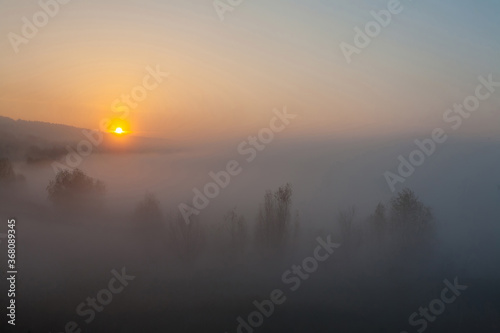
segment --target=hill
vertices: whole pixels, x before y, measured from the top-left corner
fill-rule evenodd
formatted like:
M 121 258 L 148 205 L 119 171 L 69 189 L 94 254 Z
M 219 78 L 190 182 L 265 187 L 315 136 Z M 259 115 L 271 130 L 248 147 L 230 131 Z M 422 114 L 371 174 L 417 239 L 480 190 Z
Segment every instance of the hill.
M 60 159 L 66 155 L 71 149 L 76 150 L 79 143 L 90 140 L 83 133 L 89 129 L 80 128 L 61 124 L 57 124 L 37 121 L 17 120 L 6 117 L 0 116 L 0 158 L 8 158 L 14 161 L 24 161 L 28 163 L 36 163 L 52 161 Z M 114 134 L 106 133 L 102 133 L 102 142 L 92 145 L 93 152 L 102 153 L 138 153 L 155 152 L 164 153 L 173 151 L 172 145 L 163 139 L 149 138 L 129 135 L 118 138 Z

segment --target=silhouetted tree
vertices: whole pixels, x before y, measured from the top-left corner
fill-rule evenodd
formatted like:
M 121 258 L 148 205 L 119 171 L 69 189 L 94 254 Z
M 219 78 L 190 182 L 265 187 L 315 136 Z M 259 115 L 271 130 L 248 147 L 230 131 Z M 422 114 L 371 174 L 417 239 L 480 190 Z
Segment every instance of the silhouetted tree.
M 167 225 L 168 231 L 168 243 L 170 247 L 178 256 L 183 262 L 193 262 L 201 253 L 205 245 L 205 230 L 197 218 L 191 218 L 189 223 L 185 222 L 182 216 L 177 216 L 177 218 L 171 219 Z
M 352 239 L 352 235 L 353 227 L 352 225 L 354 220 L 356 209 L 355 211 L 355 207 L 351 207 L 350 209 L 344 210 L 339 211 L 338 216 L 338 223 L 339 223 L 342 242 L 344 244 L 344 248 L 350 243 Z
M 357 229 L 354 225 L 354 222 L 356 214 L 356 209 L 354 205 L 349 208 L 344 210 L 339 210 L 337 220 L 339 227 L 341 239 L 342 246 L 339 252 L 344 253 L 345 259 L 351 260 L 351 257 L 356 250 L 358 250 L 362 243 L 362 238 L 363 234 L 361 229 L 358 225 Z
M 139 243 L 142 250 L 145 263 L 155 263 L 165 251 L 166 244 L 165 243 L 166 230 L 164 222 L 164 218 L 160 208 L 160 203 L 153 193 L 146 193 L 144 197 L 137 205 L 132 216 L 132 221 L 136 230 L 135 231 L 136 238 Z
M 236 209 L 233 209 L 224 216 L 224 225 L 230 236 L 230 246 L 232 250 L 238 253 L 242 253 L 245 251 L 247 244 L 247 229 L 245 219 L 243 216 L 237 214 Z
M 154 231 L 159 229 L 163 227 L 163 215 L 161 211 L 159 202 L 155 195 L 147 192 L 143 200 L 139 202 L 135 209 L 133 217 L 136 226 L 142 230 L 147 231 Z
M 256 231 L 256 237 L 259 243 L 268 248 L 281 248 L 286 244 L 291 232 L 290 219 L 290 211 L 291 205 L 292 189 L 290 184 L 286 184 L 273 193 L 272 191 L 267 191 L 264 197 L 264 203 L 260 206 Z
M 79 169 L 75 169 L 71 171 L 67 170 L 59 171 L 56 175 L 55 180 L 50 181 L 47 187 L 48 197 L 55 205 L 75 208 L 76 207 L 82 207 L 95 206 L 96 204 L 100 204 L 105 192 L 105 188 L 104 183 L 91 177 L 87 176 L 84 172 Z
M 372 215 L 369 216 L 368 221 L 368 227 L 371 236 L 368 240 L 368 248 L 370 260 L 365 266 L 369 274 L 375 274 L 376 276 L 380 276 L 385 268 L 386 265 L 392 256 L 391 251 L 394 250 L 389 242 L 389 222 L 387 218 L 387 211 L 386 207 L 383 203 L 379 203 L 376 207 Z
M 421 243 L 429 239 L 431 234 L 433 217 L 430 208 L 424 205 L 418 198 L 412 190 L 406 188 L 397 194 L 397 196 L 391 199 L 391 221 L 393 232 L 399 235 L 402 247 L 410 247 Z
M 1 158 L 0 161 L 0 182 L 5 183 L 9 183 L 15 181 L 15 173 L 11 163 L 8 158 Z
M 382 242 L 384 237 L 383 237 L 387 231 L 387 223 L 388 223 L 386 215 L 386 208 L 384 204 L 380 203 L 379 203 L 376 208 L 370 220 L 372 228 L 374 232 L 375 236 L 377 242 Z
M 25 181 L 25 177 L 21 174 L 16 174 L 12 165 L 12 164 L 9 159 L 5 158 L 0 158 L 0 186 L 6 186 L 11 185 L 17 182 L 21 182 Z

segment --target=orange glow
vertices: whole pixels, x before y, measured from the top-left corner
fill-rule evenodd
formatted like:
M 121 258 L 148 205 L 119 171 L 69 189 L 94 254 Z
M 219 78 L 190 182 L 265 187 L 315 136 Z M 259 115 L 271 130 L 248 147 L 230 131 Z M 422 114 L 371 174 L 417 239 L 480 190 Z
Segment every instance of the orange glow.
M 108 132 L 111 133 L 116 134 L 121 136 L 122 135 L 131 133 L 129 124 L 126 120 L 114 118 L 107 125 Z

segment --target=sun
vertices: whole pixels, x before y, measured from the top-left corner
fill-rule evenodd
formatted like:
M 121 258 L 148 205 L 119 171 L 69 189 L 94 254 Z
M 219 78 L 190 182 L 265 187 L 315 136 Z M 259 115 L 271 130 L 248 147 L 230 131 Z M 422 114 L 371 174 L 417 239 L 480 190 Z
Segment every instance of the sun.
M 131 133 L 130 128 L 130 126 L 128 122 L 122 119 L 113 119 L 107 122 L 107 129 L 108 133 L 111 133 L 121 137 L 122 136 L 127 135 Z

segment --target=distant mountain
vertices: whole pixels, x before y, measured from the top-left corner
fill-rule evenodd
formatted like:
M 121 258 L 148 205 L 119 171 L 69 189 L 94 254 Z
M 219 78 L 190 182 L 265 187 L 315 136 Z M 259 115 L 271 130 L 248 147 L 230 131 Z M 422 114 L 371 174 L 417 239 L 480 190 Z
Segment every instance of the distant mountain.
M 5 157 L 15 161 L 24 161 L 28 163 L 34 163 L 58 160 L 66 155 L 69 149 L 77 150 L 78 145 L 84 149 L 88 143 L 80 143 L 84 141 L 91 142 L 84 134 L 85 129 L 66 125 L 49 123 L 36 121 L 16 120 L 6 117 L 0 116 L 0 158 Z M 104 153 L 135 153 L 160 152 L 164 153 L 173 151 L 172 145 L 165 140 L 128 135 L 121 137 L 117 137 L 113 134 L 103 133 L 103 139 L 101 143 L 91 145 L 93 152 Z
M 43 122 L 38 121 L 16 120 L 6 117 L 0 116 L 0 133 L 7 133 L 18 134 L 22 136 L 30 136 L 44 139 L 50 141 L 68 141 L 78 139 L 81 135 L 82 129 L 75 127 L 66 125 Z

